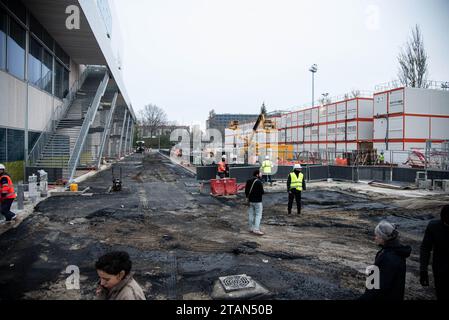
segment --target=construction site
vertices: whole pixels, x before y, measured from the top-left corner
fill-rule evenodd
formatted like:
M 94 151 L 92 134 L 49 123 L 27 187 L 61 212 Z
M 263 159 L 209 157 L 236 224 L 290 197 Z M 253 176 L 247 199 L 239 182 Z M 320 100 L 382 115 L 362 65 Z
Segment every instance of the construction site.
M 258 114 L 223 114 L 223 128 L 208 120 L 205 133 L 197 125 L 185 126 L 158 124 L 145 136 L 138 136 L 145 120 L 136 116 L 122 76 L 121 43 L 109 1 L 77 0 L 74 13 L 83 29 L 67 23 L 67 9 L 73 5 L 69 0 L 0 1 L 0 110 L 4 116 L 0 117 L 0 182 L 2 211 L 0 225 L 0 301 L 23 300 L 95 300 L 105 287 L 97 259 L 111 252 L 127 253 L 132 263 L 132 273 L 125 276 L 135 279 L 147 300 L 357 300 L 366 292 L 368 271 L 380 250 L 375 227 L 386 220 L 394 229 L 385 241 L 399 238 L 400 243 L 411 248 L 411 254 L 406 260 L 404 300 L 435 300 L 437 296 L 430 266 L 430 287 L 422 284 L 422 259 L 420 251 L 426 229 L 431 221 L 439 219 L 443 207 L 449 203 L 449 86 L 447 82 L 430 81 L 421 88 L 396 82 L 376 86 L 373 92 L 355 92 L 314 102 L 314 81 L 312 85 L 312 104 L 301 107 L 271 107 L 270 113 L 264 103 Z M 260 183 L 263 211 L 260 228 L 248 225 L 252 189 L 262 176 L 266 181 Z M 159 81 L 136 81 L 144 83 L 139 92 L 147 91 Z M 161 136 L 165 136 L 171 148 L 161 147 Z M 188 108 L 183 102 L 175 105 L 176 112 Z M 290 202 L 294 197 L 299 205 L 292 211 Z M 157 141 L 158 148 L 149 148 L 148 141 Z M 176 96 L 177 90 L 169 88 L 169 96 Z M 317 70 L 315 65 L 310 69 L 313 79 Z M 198 90 L 202 95 L 209 90 L 206 86 Z M 142 67 L 138 72 L 153 74 Z M 187 110 L 195 117 L 197 110 Z
M 243 298 L 294 299 L 355 299 L 363 293 L 366 279 L 365 269 L 372 264 L 377 248 L 373 241 L 373 229 L 380 220 L 386 219 L 399 225 L 402 242 L 412 246 L 413 250 L 407 266 L 406 299 L 434 299 L 433 291 L 419 285 L 419 248 L 425 227 L 430 220 L 438 217 L 441 206 L 449 202 L 449 195 L 441 191 L 410 190 L 370 185 L 366 182 L 336 181 L 329 179 L 309 183 L 307 191 L 303 195 L 303 212 L 301 216 L 286 216 L 287 195 L 284 182 L 276 182 L 266 190 L 262 227 L 267 235 L 258 237 L 248 232 L 245 195 L 239 192 L 231 196 L 212 196 L 206 183 L 197 180 L 191 168 L 183 167 L 157 151 L 146 154 L 135 154 L 114 165 L 115 171 L 122 170 L 122 189 L 118 192 L 111 191 L 111 170 L 106 170 L 80 184 L 80 190 L 90 189 L 83 193 L 58 192 L 38 204 L 30 215 L 11 226 L 1 225 L 0 299 L 93 299 L 97 278 L 93 263 L 98 256 L 111 250 L 126 250 L 134 262 L 135 277 L 142 286 L 148 299 L 183 299 L 190 300 Z M 233 275 L 247 275 L 259 284 L 260 290 L 244 290 L 241 296 L 233 290 L 234 296 L 221 289 L 218 283 L 219 278 Z M 80 290 L 66 290 L 66 267 L 76 265 L 80 271 Z

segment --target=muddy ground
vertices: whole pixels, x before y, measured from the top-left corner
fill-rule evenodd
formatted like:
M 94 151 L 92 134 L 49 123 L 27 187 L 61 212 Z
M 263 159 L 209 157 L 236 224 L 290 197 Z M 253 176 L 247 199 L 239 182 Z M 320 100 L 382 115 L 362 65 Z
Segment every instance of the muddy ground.
M 272 299 L 355 299 L 363 292 L 365 277 L 363 273 L 366 267 L 373 263 L 377 248 L 373 241 L 373 229 L 380 220 L 386 218 L 400 225 L 403 243 L 411 245 L 414 249 L 407 265 L 406 299 L 434 299 L 433 290 L 419 286 L 419 246 L 427 221 L 438 216 L 441 202 L 449 200 L 441 195 L 434 198 L 405 200 L 399 197 L 373 195 L 360 195 L 331 188 L 309 186 L 303 197 L 304 210 L 301 216 L 286 216 L 287 194 L 277 192 L 269 193 L 264 197 L 263 238 L 248 233 L 245 201 L 242 195 L 232 199 L 217 199 L 208 195 L 187 172 L 157 154 L 147 155 L 133 155 L 115 166 L 122 168 L 124 191 L 110 194 L 111 172 L 105 171 L 85 182 L 79 189 L 89 186 L 93 196 L 65 197 L 52 197 L 37 206 L 34 213 L 19 226 L 0 236 L 0 299 L 93 299 L 97 279 L 94 263 L 99 256 L 111 250 L 125 250 L 129 252 L 134 263 L 135 278 L 143 287 L 148 299 L 210 299 L 214 282 L 222 275 L 247 274 L 270 290 Z M 66 268 L 69 264 L 80 267 L 80 290 L 66 290 Z

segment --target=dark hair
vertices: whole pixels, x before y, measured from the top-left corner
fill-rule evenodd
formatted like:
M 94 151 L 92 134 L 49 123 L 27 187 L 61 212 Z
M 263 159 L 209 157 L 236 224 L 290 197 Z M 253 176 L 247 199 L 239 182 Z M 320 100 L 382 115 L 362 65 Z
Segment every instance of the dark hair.
M 260 170 L 258 169 L 254 171 L 253 174 L 254 177 L 258 176 L 260 174 Z
M 125 271 L 126 276 L 130 273 L 132 267 L 132 263 L 130 259 L 129 254 L 125 252 L 109 252 L 99 258 L 95 265 L 96 269 L 103 271 L 111 275 L 118 275 L 121 271 Z
M 441 211 L 441 219 L 444 223 L 449 224 L 449 205 L 445 205 L 445 207 L 444 205 Z

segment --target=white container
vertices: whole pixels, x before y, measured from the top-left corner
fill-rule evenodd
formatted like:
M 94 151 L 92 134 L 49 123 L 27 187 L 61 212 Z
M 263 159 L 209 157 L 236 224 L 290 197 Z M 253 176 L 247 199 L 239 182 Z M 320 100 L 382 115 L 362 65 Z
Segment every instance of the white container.
M 331 122 L 336 121 L 337 117 L 337 115 L 336 104 L 330 104 L 332 105 L 328 105 L 327 108 L 328 122 Z
M 327 123 L 327 106 L 323 106 L 319 108 L 319 122 L 320 124 L 324 124 Z
M 311 112 L 312 115 L 310 116 L 312 117 L 311 120 L 312 123 L 315 124 L 319 123 L 319 107 L 316 107 L 312 109 Z
M 337 103 L 337 121 L 341 120 L 345 120 L 346 118 L 346 102 L 339 102 L 341 103 Z

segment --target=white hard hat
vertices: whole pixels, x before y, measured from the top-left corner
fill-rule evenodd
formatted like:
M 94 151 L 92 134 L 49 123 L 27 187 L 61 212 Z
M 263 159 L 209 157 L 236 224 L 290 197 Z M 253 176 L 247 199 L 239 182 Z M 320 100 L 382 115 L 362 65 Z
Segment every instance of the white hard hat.
M 268 155 L 264 158 L 267 160 L 271 159 L 270 158 Z
M 0 164 L 0 170 L 6 170 L 5 166 L 2 164 Z
M 228 157 L 226 155 L 222 155 L 222 159 L 226 159 Z
M 302 169 L 302 168 L 301 164 L 295 164 L 294 166 L 294 170 L 298 169 Z

